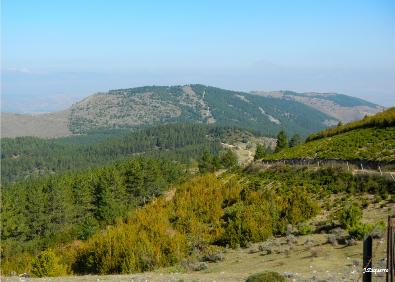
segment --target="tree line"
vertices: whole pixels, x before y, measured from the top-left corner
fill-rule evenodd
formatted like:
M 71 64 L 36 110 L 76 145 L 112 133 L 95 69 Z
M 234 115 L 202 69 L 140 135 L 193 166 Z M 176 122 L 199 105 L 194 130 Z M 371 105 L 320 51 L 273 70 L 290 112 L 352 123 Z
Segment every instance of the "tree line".
M 266 147 L 262 144 L 257 144 L 257 145 L 255 153 L 254 160 L 262 159 L 273 153 L 277 153 L 287 148 L 291 148 L 301 144 L 303 143 L 303 141 L 302 137 L 298 134 L 294 134 L 289 141 L 286 132 L 282 129 L 277 135 L 276 146 L 274 151 L 272 151 L 270 147 Z
M 123 133 L 120 137 L 115 130 L 115 138 L 107 137 L 97 142 L 86 143 L 78 143 L 78 137 L 74 136 L 68 143 L 67 138 L 57 139 L 44 139 L 33 137 L 3 138 L 1 144 L 1 165 L 2 184 L 5 184 L 28 178 L 84 168 L 103 166 L 112 162 L 134 156 L 143 154 L 147 156 L 165 158 L 186 163 L 197 160 L 207 148 L 214 154 L 221 150 L 220 139 L 230 132 L 234 132 L 237 128 L 229 127 L 210 126 L 199 124 L 170 124 Z M 81 140 L 86 140 L 90 137 L 80 136 Z

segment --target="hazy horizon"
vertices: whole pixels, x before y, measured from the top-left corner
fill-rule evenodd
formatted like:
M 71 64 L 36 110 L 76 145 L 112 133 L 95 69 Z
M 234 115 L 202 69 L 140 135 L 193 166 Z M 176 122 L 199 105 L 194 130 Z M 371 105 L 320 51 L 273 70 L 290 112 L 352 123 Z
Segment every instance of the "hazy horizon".
M 134 2 L 124 1 L 37 1 L 3 0 L 1 9 L 2 49 L 1 72 L 2 111 L 25 113 L 46 112 L 63 109 L 77 101 L 96 92 L 112 89 L 152 85 L 204 84 L 233 90 L 252 91 L 292 90 L 298 92 L 335 92 L 357 97 L 387 107 L 395 104 L 395 1 L 362 1 L 358 2 L 332 1 L 328 2 L 308 1 L 215 1 L 201 1 L 193 3 L 182 1 L 163 2 L 155 1 Z

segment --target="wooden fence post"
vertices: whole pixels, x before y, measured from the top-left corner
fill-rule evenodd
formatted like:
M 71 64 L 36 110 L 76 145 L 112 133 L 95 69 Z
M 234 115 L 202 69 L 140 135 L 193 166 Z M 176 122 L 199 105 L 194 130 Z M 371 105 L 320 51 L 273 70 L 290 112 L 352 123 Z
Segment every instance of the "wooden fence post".
M 363 282 L 372 282 L 372 272 L 368 272 L 366 271 L 368 268 L 372 268 L 372 238 L 373 237 L 369 236 L 364 240 L 363 245 L 363 267 L 365 271 L 364 273 L 363 274 Z
M 386 252 L 387 256 L 386 267 L 388 271 L 386 274 L 386 282 L 388 282 L 390 281 L 389 274 L 391 264 L 390 259 L 391 261 L 390 250 L 390 238 L 391 234 L 390 233 L 391 217 L 389 216 L 388 215 L 387 226 L 387 247 Z
M 394 240 L 394 235 L 391 216 L 388 216 L 387 233 L 387 268 L 388 272 L 386 274 L 386 282 L 393 282 L 394 274 L 394 266 L 395 268 L 394 261 L 394 244 L 393 246 Z
M 392 261 L 391 272 L 392 278 L 391 276 L 392 281 L 390 282 L 394 282 L 393 281 L 395 275 L 394 271 L 395 273 L 395 249 L 394 245 L 395 237 L 394 227 L 392 225 L 391 230 L 392 238 L 391 242 L 392 252 Z

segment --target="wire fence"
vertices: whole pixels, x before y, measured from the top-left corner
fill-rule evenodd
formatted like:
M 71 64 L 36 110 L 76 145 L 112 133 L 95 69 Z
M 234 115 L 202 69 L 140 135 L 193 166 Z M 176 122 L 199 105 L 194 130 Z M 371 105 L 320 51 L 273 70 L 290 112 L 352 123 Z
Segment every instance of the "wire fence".
M 375 273 L 375 266 L 372 264 L 373 260 L 373 256 L 377 251 L 378 247 L 381 245 L 377 241 L 375 247 L 373 251 L 373 239 L 370 235 L 365 238 L 363 246 L 363 268 L 361 273 L 356 281 L 361 281 L 360 278 L 364 282 L 372 282 L 372 273 Z M 395 266 L 394 254 L 395 250 L 394 246 L 395 240 L 395 230 L 393 225 L 391 216 L 388 216 L 388 221 L 386 233 L 386 278 L 386 282 L 394 282 Z
M 270 166 L 275 165 L 282 165 L 301 166 L 314 167 L 318 168 L 323 167 L 342 167 L 348 171 L 355 173 L 361 173 L 378 174 L 382 176 L 386 176 L 392 178 L 395 182 L 395 163 L 391 162 L 378 161 L 364 160 L 353 160 L 333 159 L 329 158 L 321 159 L 295 158 L 290 159 L 272 160 L 262 160 L 262 164 Z

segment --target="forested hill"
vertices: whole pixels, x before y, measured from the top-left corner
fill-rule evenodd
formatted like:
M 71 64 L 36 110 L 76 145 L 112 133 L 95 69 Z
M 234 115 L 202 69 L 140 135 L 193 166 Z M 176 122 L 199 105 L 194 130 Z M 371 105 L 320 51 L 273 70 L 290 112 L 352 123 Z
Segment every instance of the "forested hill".
M 312 135 L 308 137 L 306 143 L 290 148 L 286 148 L 274 154 L 263 157 L 268 160 L 301 158 L 314 159 L 327 159 L 366 160 L 389 162 L 395 163 L 395 108 L 391 108 L 383 112 L 370 117 L 367 117 L 361 120 L 326 130 Z
M 120 162 L 115 165 L 53 176 L 48 176 L 3 186 L 2 191 L 1 226 L 2 274 L 10 258 L 14 256 L 21 258 L 28 253 L 33 254 L 44 248 L 50 248 L 72 240 L 88 238 L 109 224 L 113 224 L 117 216 L 120 220 L 133 209 L 142 205 L 154 197 L 160 195 L 168 189 L 169 185 L 177 183 L 185 179 L 186 173 L 184 167 L 173 162 L 141 157 Z
M 380 110 L 379 106 L 348 96 L 336 94 L 321 94 L 317 93 L 313 96 L 301 93 L 280 92 L 289 94 L 283 96 L 273 95 L 264 95 L 260 92 L 249 93 L 237 91 L 233 91 L 197 84 L 180 86 L 151 86 L 113 90 L 92 95 L 61 112 L 38 115 L 21 115 L 6 113 L 2 113 L 2 137 L 26 136 L 53 137 L 65 136 L 75 134 L 84 134 L 92 130 L 103 129 L 113 129 L 143 127 L 169 123 L 199 123 L 237 126 L 256 130 L 268 136 L 276 134 L 280 129 L 284 129 L 291 134 L 296 133 L 305 136 L 335 124 L 340 120 L 348 120 L 362 117 L 365 114 L 373 114 Z M 325 106 L 325 101 L 330 103 L 330 107 Z
M 3 138 L 1 144 L 1 172 L 3 184 L 28 178 L 34 176 L 59 173 L 65 171 L 78 170 L 112 163 L 117 160 L 140 155 L 165 158 L 171 160 L 186 163 L 199 159 L 205 150 L 209 150 L 214 153 L 218 152 L 221 148 L 220 142 L 230 135 L 250 135 L 254 133 L 232 127 L 222 127 L 199 124 L 172 124 L 130 131 L 101 131 L 85 135 L 53 139 L 44 139 L 33 137 Z

